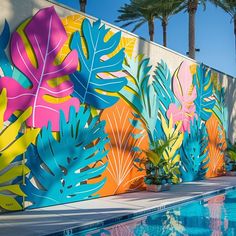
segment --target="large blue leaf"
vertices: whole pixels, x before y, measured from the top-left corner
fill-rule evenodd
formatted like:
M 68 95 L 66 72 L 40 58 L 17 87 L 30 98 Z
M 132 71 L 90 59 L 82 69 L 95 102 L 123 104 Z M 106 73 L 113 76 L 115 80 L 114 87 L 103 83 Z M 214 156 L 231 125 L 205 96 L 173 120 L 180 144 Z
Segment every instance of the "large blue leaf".
M 106 94 L 103 92 L 110 92 L 115 93 L 122 89 L 126 85 L 127 81 L 125 78 L 103 79 L 99 78 L 99 73 L 108 73 L 120 71 L 122 69 L 122 65 L 124 58 L 124 49 L 121 50 L 113 56 L 108 59 L 103 57 L 112 53 L 117 47 L 120 41 L 121 33 L 119 32 L 113 35 L 109 40 L 105 41 L 105 37 L 109 30 L 110 29 L 105 29 L 105 25 L 101 26 L 100 19 L 91 25 L 88 19 L 84 19 L 82 26 L 83 35 L 87 50 L 86 55 L 83 50 L 81 36 L 79 32 L 74 33 L 70 45 L 71 49 L 77 50 L 80 62 L 80 70 L 69 76 L 74 83 L 74 96 L 78 97 L 81 103 L 86 103 L 91 105 L 98 109 L 103 109 L 114 105 L 120 98 Z
M 128 74 L 132 77 L 132 81 L 128 80 L 127 86 L 122 89 L 119 93 L 132 107 L 136 111 L 135 117 L 140 118 L 143 122 L 148 133 L 151 142 L 156 139 L 158 130 L 156 129 L 157 125 L 157 122 L 159 122 L 159 126 L 161 126 L 160 122 L 158 119 L 158 113 L 159 103 L 156 92 L 154 89 L 153 85 L 150 81 L 150 77 L 149 73 L 151 68 L 149 65 L 149 59 L 141 59 L 139 57 L 131 59 L 126 57 L 126 64 L 123 65 L 124 70 L 128 72 Z M 138 122 L 133 121 L 132 124 L 133 125 Z
M 208 168 L 205 166 L 208 164 L 209 160 L 207 147 L 208 145 L 208 136 L 205 124 L 201 123 L 200 119 L 196 120 L 195 118 L 194 120 L 191 124 L 190 129 L 190 134 L 187 132 L 185 132 L 182 146 L 180 150 L 181 162 L 180 170 L 181 172 L 182 180 L 185 182 L 192 181 L 204 178 Z
M 195 75 L 194 76 L 193 82 L 196 87 L 197 93 L 197 97 L 194 102 L 196 106 L 196 113 L 200 119 L 206 121 L 210 118 L 212 114 L 212 110 L 215 104 L 215 100 L 209 98 L 212 96 L 213 92 L 213 85 L 211 81 L 211 71 L 207 72 L 207 69 L 202 64 L 199 66 L 197 66 L 197 70 Z
M 98 122 L 98 117 L 91 117 L 90 109 L 80 108 L 79 113 L 76 113 L 74 107 L 70 107 L 69 122 L 66 121 L 62 111 L 60 117 L 60 137 L 58 141 L 53 137 L 50 124 L 43 128 L 37 140 L 36 147 L 32 145 L 26 154 L 27 161 L 27 165 L 31 170 L 31 175 L 26 180 L 26 186 L 23 188 L 27 195 L 27 200 L 34 204 L 29 208 L 34 208 L 51 205 L 65 203 L 87 199 L 95 197 L 95 193 L 102 188 L 106 181 L 106 179 L 88 185 L 87 180 L 100 176 L 106 170 L 107 163 L 101 165 L 93 168 L 92 165 L 103 159 L 106 155 L 108 151 L 104 151 L 104 146 L 108 141 L 107 136 L 104 132 L 105 121 Z M 33 185 L 31 181 L 32 176 L 40 187 Z

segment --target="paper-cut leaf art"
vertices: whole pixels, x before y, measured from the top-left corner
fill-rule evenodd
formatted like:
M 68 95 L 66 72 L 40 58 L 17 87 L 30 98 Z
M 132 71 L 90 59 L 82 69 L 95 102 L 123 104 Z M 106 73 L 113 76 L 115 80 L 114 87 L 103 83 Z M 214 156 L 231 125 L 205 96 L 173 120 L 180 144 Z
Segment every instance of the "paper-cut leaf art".
M 173 173 L 174 173 L 172 180 L 173 183 L 178 183 L 180 174 L 179 168 L 180 160 L 180 156 L 178 151 L 182 143 L 184 134 L 180 131 L 182 124 L 180 121 L 177 126 L 173 126 L 173 122 L 172 115 L 169 120 L 170 121 L 166 121 L 165 117 L 161 114 L 160 113 L 162 124 L 162 128 L 165 135 L 165 140 L 171 140 L 168 147 L 166 147 L 164 152 L 163 155 L 164 159 L 166 160 L 168 164 L 164 167 L 166 168 Z
M 197 97 L 194 102 L 196 107 L 196 113 L 199 119 L 206 121 L 210 118 L 212 114 L 212 110 L 215 104 L 215 100 L 209 97 L 211 97 L 213 93 L 213 85 L 211 81 L 211 71 L 207 72 L 207 68 L 203 66 L 203 64 L 199 65 L 201 66 L 197 66 L 196 73 L 194 76 L 193 82 L 196 88 L 197 92 Z
M 209 151 L 209 159 L 207 177 L 214 177 L 223 175 L 224 171 L 224 154 L 226 147 L 226 141 L 225 132 L 223 127 L 214 113 L 213 113 L 211 117 L 206 123 L 206 125 L 209 137 L 208 149 Z
M 69 116 L 69 120 L 67 123 L 65 116 L 61 110 L 60 115 L 60 123 L 59 142 L 53 137 L 50 122 L 48 127 L 43 127 L 41 132 L 37 138 L 36 147 L 32 145 L 30 150 L 26 153 L 27 165 L 31 171 L 31 175 L 26 180 L 26 186 L 23 188 L 27 196 L 26 200 L 33 204 L 28 208 L 34 208 L 83 200 L 98 197 L 97 193 L 104 185 L 107 179 L 97 180 L 95 178 L 95 183 L 91 184 L 86 183 L 88 180 L 99 176 L 105 171 L 108 163 L 105 163 L 98 167 L 93 167 L 97 162 L 102 160 L 107 155 L 108 151 L 103 150 L 108 140 L 107 135 L 104 131 L 105 121 L 98 122 L 98 116 L 92 118 L 90 109 L 81 107 L 77 114 L 75 108 L 71 106 Z M 39 188 L 30 181 L 32 176 L 39 184 Z
M 29 108 L 17 118 L 18 119 L 8 126 L 4 128 L 4 114 L 6 110 L 7 104 L 7 98 L 6 91 L 7 90 L 3 89 L 0 95 L 0 99 L 1 103 L 0 108 L 0 208 L 10 211 L 22 210 L 21 199 L 17 200 L 16 196 L 22 197 L 26 195 L 24 193 L 20 188 L 19 183 L 13 183 L 14 180 L 21 177 L 21 181 L 23 180 L 23 176 L 30 171 L 25 165 L 22 161 L 16 162 L 17 157 L 21 155 L 25 152 L 27 148 L 35 139 L 38 134 L 39 130 L 35 129 L 28 130 L 26 133 L 19 136 L 19 132 L 23 122 L 30 116 L 33 109 Z
M 176 70 L 173 81 L 173 89 L 174 93 L 180 104 L 180 107 L 175 104 L 170 104 L 167 114 L 168 118 L 172 113 L 174 123 L 179 122 L 177 121 L 182 121 L 182 126 L 181 130 L 185 132 L 186 131 L 190 132 L 190 124 L 192 120 L 193 122 L 195 109 L 194 100 L 196 99 L 197 95 L 195 86 L 192 85 L 192 75 L 190 69 L 190 65 L 186 61 L 182 63 L 181 64 L 177 70 Z
M 201 119 L 197 120 L 196 119 L 195 117 L 194 120 L 191 124 L 190 129 L 190 134 L 186 131 L 184 134 L 183 144 L 180 150 L 181 161 L 181 165 L 180 167 L 182 178 L 184 182 L 190 182 L 196 180 L 202 179 L 205 177 L 207 170 L 208 170 L 207 165 L 209 161 L 207 146 L 208 144 L 208 136 L 207 132 L 206 127 L 200 120 Z
M 106 177 L 107 181 L 105 185 L 99 192 L 100 195 L 104 196 L 117 194 L 131 191 L 140 190 L 144 185 L 143 178 L 145 175 L 145 171 L 139 171 L 134 165 L 134 160 L 139 157 L 140 154 L 137 151 L 138 147 L 141 151 L 143 149 L 147 149 L 147 136 L 144 130 L 142 128 L 142 134 L 139 139 L 135 139 L 134 135 L 141 132 L 137 129 L 128 121 L 133 118 L 132 114 L 133 110 L 123 99 L 120 99 L 118 103 L 113 106 L 109 108 L 104 110 L 101 116 L 101 119 L 106 121 L 105 129 L 108 134 L 109 139 L 109 143 L 106 144 L 106 149 L 110 150 L 107 156 L 108 162 L 108 166 L 106 170 L 102 175 L 102 178 Z
M 120 41 L 121 36 L 121 32 L 114 34 L 108 41 L 104 41 L 104 38 L 110 29 L 105 29 L 105 25 L 101 25 L 100 19 L 91 25 L 88 19 L 84 19 L 82 26 L 83 34 L 87 50 L 86 53 L 83 49 L 82 40 L 79 32 L 74 33 L 70 45 L 71 49 L 77 50 L 80 64 L 80 70 L 73 73 L 70 77 L 74 84 L 74 96 L 78 97 L 81 103 L 86 103 L 93 106 L 98 109 L 104 109 L 115 104 L 120 99 L 114 94 L 119 91 L 126 85 L 127 81 L 125 77 L 111 79 L 109 78 L 100 78 L 98 73 L 108 73 L 120 71 L 122 69 L 122 65 L 124 58 L 124 49 L 122 49 L 112 57 L 107 59 L 106 56 L 114 51 L 117 47 Z
M 61 76 L 73 73 L 77 66 L 78 61 L 76 51 L 70 52 L 61 64 L 57 65 L 55 64 L 55 60 L 60 49 L 67 38 L 65 30 L 53 7 L 49 7 L 41 10 L 34 16 L 26 26 L 24 30 L 30 44 L 24 44 L 23 40 L 18 32 L 13 32 L 11 43 L 11 53 L 13 64 L 31 81 L 31 87 L 27 88 L 22 87 L 16 80 L 8 77 L 3 77 L 0 81 L 0 88 L 7 88 L 8 104 L 4 119 L 7 120 L 14 110 L 25 110 L 27 107 L 32 106 L 32 114 L 26 121 L 27 125 L 31 127 L 38 127 L 40 128 L 48 124 L 48 120 L 52 122 L 52 131 L 58 131 L 59 110 L 63 110 L 67 118 L 69 111 L 69 107 L 72 105 L 78 108 L 79 104 L 78 99 L 69 97 L 73 91 L 73 84 L 69 81 L 65 81 L 60 84 L 49 85 L 49 81 Z M 37 67 L 34 66 L 27 54 L 26 48 L 31 46 L 37 60 Z M 54 101 L 51 101 L 52 97 Z M 63 98 L 63 101 L 59 100 Z
M 2 32 L 0 36 L 0 70 L 1 68 L 0 75 L 3 76 L 12 76 L 12 68 L 10 63 L 5 52 L 6 49 L 8 45 L 10 38 L 10 30 L 9 25 L 7 21 L 5 21 L 4 26 Z
M 150 81 L 150 77 L 149 73 L 151 68 L 149 65 L 149 59 L 143 59 L 141 56 L 131 59 L 127 57 L 126 62 L 123 66 L 124 70 L 128 73 L 128 82 L 127 86 L 122 89 L 119 93 L 126 102 L 133 108 L 136 113 L 135 116 L 141 119 L 148 134 L 151 142 L 157 139 L 158 134 L 157 136 L 158 128 L 162 125 L 158 119 L 158 112 L 159 104 L 156 92 L 153 87 L 153 83 L 149 83 Z

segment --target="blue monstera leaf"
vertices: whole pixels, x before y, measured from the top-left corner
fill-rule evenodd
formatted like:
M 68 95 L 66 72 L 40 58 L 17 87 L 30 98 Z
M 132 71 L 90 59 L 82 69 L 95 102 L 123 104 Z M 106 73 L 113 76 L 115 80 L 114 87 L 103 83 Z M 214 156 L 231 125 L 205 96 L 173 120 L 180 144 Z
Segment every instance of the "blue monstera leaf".
M 92 117 L 90 109 L 81 107 L 77 114 L 75 108 L 71 106 L 68 123 L 63 113 L 60 114 L 60 124 L 59 141 L 53 137 L 50 124 L 42 129 L 37 139 L 36 146 L 32 145 L 26 153 L 27 165 L 31 171 L 30 175 L 26 180 L 26 186 L 22 187 L 27 195 L 26 200 L 33 204 L 28 208 L 34 208 L 83 200 L 96 197 L 96 193 L 104 186 L 106 179 L 99 180 L 92 183 L 88 183 L 88 179 L 99 177 L 105 170 L 108 165 L 101 160 L 106 156 L 108 152 L 104 150 L 105 144 L 108 142 L 107 135 L 104 131 L 105 121 L 98 121 L 98 117 Z M 99 160 L 102 164 L 98 166 L 94 167 Z M 37 184 L 31 183 L 33 178 Z
M 207 148 L 208 144 L 208 136 L 205 124 L 203 123 L 198 119 L 198 120 L 194 119 L 194 120 L 191 124 L 190 129 L 190 133 L 186 132 L 185 132 L 182 146 L 180 150 L 181 162 L 181 164 L 180 168 L 182 180 L 185 182 L 190 182 L 196 180 L 202 179 L 204 178 L 207 171 L 208 170 L 207 165 L 209 162 L 208 152 Z
M 212 110 L 215 104 L 215 100 L 214 100 L 210 98 L 213 94 L 213 85 L 211 81 L 211 71 L 207 72 L 206 66 L 205 68 L 203 64 L 199 65 L 201 66 L 197 66 L 196 74 L 194 76 L 193 82 L 196 87 L 197 93 L 197 97 L 194 102 L 196 106 L 196 113 L 200 119 L 206 121 L 210 118 L 212 114 Z
M 80 64 L 80 70 L 73 73 L 70 77 L 74 84 L 74 96 L 78 97 L 81 103 L 86 103 L 93 106 L 98 109 L 104 109 L 113 105 L 120 99 L 116 96 L 109 95 L 112 93 L 116 93 L 122 89 L 126 85 L 127 81 L 125 77 L 111 78 L 105 74 L 110 73 L 117 72 L 122 69 L 122 65 L 124 58 L 124 49 L 122 49 L 114 55 L 110 57 L 107 56 L 116 50 L 121 38 L 121 31 L 115 34 L 107 40 L 104 39 L 110 29 L 105 29 L 105 25 L 101 25 L 100 19 L 92 24 L 86 18 L 82 24 L 83 35 L 86 46 L 86 52 L 83 50 L 81 36 L 79 32 L 74 33 L 70 45 L 70 49 L 75 49 L 78 53 Z

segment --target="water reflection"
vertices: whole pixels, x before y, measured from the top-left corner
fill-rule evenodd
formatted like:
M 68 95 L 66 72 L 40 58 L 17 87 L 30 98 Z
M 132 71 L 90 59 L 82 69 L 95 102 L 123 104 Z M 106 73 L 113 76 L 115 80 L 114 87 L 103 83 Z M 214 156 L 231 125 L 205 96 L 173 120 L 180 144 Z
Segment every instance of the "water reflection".
M 195 236 L 193 235 L 202 236 L 218 236 L 223 235 L 232 236 L 236 235 L 236 191 L 232 191 L 224 195 L 220 195 L 204 200 L 187 204 L 165 212 L 157 214 L 153 214 L 136 220 L 94 231 L 85 235 L 94 236 L 105 236 L 109 235 L 114 236 L 162 236 L 169 235 L 173 236 L 184 235 Z

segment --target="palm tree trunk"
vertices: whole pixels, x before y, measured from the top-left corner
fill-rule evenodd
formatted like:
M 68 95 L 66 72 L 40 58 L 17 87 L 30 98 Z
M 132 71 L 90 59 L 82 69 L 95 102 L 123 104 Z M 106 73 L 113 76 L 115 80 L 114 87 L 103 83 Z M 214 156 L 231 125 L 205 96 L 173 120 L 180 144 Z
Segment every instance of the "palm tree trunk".
M 86 3 L 87 5 L 87 0 L 80 0 L 80 11 L 85 13 Z
M 195 59 L 195 17 L 198 5 L 198 0 L 189 0 L 188 4 L 189 22 L 189 57 L 193 59 Z
M 167 26 L 168 22 L 166 18 L 163 18 L 162 21 L 163 35 L 163 46 L 167 47 Z
M 154 17 L 153 17 L 148 21 L 148 25 L 149 33 L 150 41 L 154 41 Z

